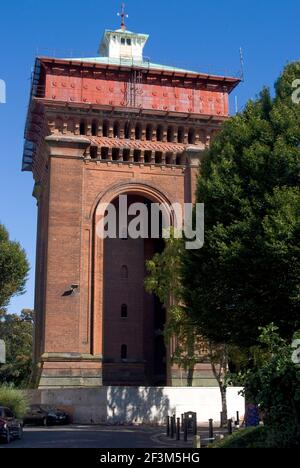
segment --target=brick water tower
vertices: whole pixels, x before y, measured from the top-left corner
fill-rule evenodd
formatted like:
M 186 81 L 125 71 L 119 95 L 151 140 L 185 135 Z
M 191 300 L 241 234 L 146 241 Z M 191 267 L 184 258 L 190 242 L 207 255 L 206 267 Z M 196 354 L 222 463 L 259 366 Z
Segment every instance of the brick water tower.
M 105 31 L 97 58 L 61 59 L 50 57 L 36 58 L 25 136 L 23 171 L 32 171 L 35 182 L 34 194 L 38 203 L 38 217 L 35 306 L 36 315 L 35 338 L 35 360 L 38 366 L 39 388 L 97 387 L 103 385 L 123 386 L 186 385 L 188 375 L 171 365 L 172 346 L 165 346 L 163 332 L 166 314 L 157 298 L 146 293 L 144 286 L 145 262 L 163 247 L 160 240 L 122 238 L 102 240 L 96 234 L 99 204 L 112 202 L 118 207 L 118 196 L 126 194 L 131 202 L 181 204 L 194 201 L 196 177 L 203 152 L 228 115 L 228 96 L 239 83 L 239 79 L 223 76 L 215 76 L 157 64 L 145 59 L 143 52 L 149 36 L 128 31 L 125 25 L 125 15 L 123 10 L 121 29 Z M 197 366 L 193 385 L 215 385 L 209 363 Z

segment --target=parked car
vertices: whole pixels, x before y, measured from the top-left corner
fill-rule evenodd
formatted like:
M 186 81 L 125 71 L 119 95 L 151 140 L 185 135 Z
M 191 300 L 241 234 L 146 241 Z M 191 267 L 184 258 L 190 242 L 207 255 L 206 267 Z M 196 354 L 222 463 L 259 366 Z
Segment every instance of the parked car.
M 27 413 L 24 418 L 24 425 L 38 425 L 42 426 L 61 425 L 66 425 L 70 423 L 70 418 L 68 414 L 55 408 L 49 407 L 47 406 L 33 405 L 29 407 L 29 408 Z
M 7 444 L 8 444 L 14 439 L 18 439 L 18 440 L 22 439 L 23 435 L 23 421 L 16 418 L 12 411 L 8 408 L 4 407 L 0 407 L 0 440 Z

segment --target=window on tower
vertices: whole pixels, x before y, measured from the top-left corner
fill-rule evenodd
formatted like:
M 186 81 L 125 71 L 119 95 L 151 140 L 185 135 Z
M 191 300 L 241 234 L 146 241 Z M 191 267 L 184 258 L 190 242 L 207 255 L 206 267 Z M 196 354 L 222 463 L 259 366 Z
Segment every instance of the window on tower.
M 90 149 L 90 155 L 91 159 L 97 159 L 98 155 L 98 150 L 97 146 L 91 146 Z
M 124 45 L 126 44 L 125 38 L 121 38 L 121 44 Z
M 141 140 L 142 136 L 142 128 L 140 124 L 137 124 L 136 126 L 135 133 L 135 137 L 137 140 Z
M 146 139 L 147 141 L 151 141 L 152 139 L 153 133 L 153 129 L 152 125 L 147 125 L 146 130 Z
M 172 142 L 173 144 L 174 140 L 174 128 L 172 127 L 168 127 L 167 136 L 167 140 L 168 142 Z
M 103 123 L 103 137 L 108 137 L 109 135 L 109 123 L 106 119 Z
M 122 265 L 121 272 L 121 279 L 128 279 L 129 275 L 128 271 L 128 267 L 124 265 L 123 267 Z
M 185 133 L 185 131 L 183 127 L 179 127 L 178 132 L 178 143 L 184 143 Z
M 120 138 L 120 126 L 119 122 L 115 122 L 114 125 L 113 131 L 114 135 L 114 138 Z
M 188 143 L 191 144 L 195 144 L 196 134 L 195 136 L 195 131 L 194 129 L 190 129 L 189 131 L 188 138 Z
M 124 319 L 128 318 L 128 306 L 125 304 L 124 303 L 121 307 L 121 318 Z
M 97 136 L 98 130 L 98 123 L 95 119 L 92 123 L 92 136 Z
M 122 361 L 126 361 L 128 358 L 128 350 L 127 345 L 122 345 L 121 350 L 121 359 Z
M 127 39 L 127 45 L 130 46 L 132 45 L 132 43 L 131 39 Z
M 80 135 L 85 135 L 86 133 L 86 124 L 84 120 L 83 119 L 80 123 Z

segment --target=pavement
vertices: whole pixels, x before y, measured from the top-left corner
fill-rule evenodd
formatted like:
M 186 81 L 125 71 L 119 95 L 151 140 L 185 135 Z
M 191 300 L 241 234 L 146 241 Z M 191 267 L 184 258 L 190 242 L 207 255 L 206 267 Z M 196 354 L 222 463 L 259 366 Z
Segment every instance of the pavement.
M 20 441 L 14 441 L 9 445 L 0 444 L 0 449 L 21 448 L 101 448 L 107 449 L 138 448 L 168 448 L 181 446 L 168 441 L 168 439 L 163 440 L 163 428 L 135 427 L 118 427 L 96 426 L 78 426 L 74 425 L 66 427 L 51 427 L 47 428 L 41 427 L 26 427 L 24 430 L 24 438 Z
M 177 441 L 176 436 L 172 439 L 166 436 L 166 432 L 164 428 L 154 428 L 143 426 L 136 427 L 114 426 L 78 426 L 74 425 L 63 427 L 26 427 L 24 430 L 24 438 L 20 441 L 14 441 L 8 446 L 1 444 L 0 449 L 19 448 L 86 448 L 111 449 L 134 448 L 168 449 L 173 448 L 189 449 L 193 447 L 193 438 L 190 434 L 187 442 L 183 442 L 183 433 L 181 433 L 181 440 Z M 202 446 L 208 445 L 208 428 L 200 428 L 198 432 L 201 437 Z

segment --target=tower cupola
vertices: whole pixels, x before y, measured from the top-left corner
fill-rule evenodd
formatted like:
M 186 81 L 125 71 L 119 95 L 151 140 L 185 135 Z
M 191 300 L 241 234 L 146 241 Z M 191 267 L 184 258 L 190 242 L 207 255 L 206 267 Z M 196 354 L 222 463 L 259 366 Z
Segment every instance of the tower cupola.
M 99 47 L 99 54 L 103 57 L 107 57 L 114 60 L 123 59 L 127 59 L 135 61 L 143 61 L 143 51 L 149 36 L 144 34 L 135 33 L 127 30 L 125 20 L 128 17 L 125 13 L 125 6 L 123 3 L 122 7 L 122 11 L 119 15 L 122 19 L 121 28 L 114 31 L 112 30 L 106 30 Z

